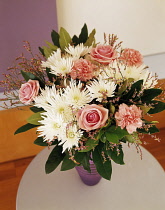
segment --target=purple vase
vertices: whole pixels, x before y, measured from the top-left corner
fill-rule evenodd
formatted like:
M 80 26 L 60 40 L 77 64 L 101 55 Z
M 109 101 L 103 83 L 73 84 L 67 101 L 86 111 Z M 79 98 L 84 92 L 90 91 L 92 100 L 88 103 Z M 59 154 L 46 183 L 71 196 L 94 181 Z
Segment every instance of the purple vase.
M 100 180 L 102 178 L 98 173 L 95 166 L 94 162 L 90 160 L 90 165 L 91 173 L 90 173 L 83 168 L 83 166 L 77 166 L 75 167 L 80 177 L 84 184 L 89 185 L 87 186 L 92 186 L 97 184 Z

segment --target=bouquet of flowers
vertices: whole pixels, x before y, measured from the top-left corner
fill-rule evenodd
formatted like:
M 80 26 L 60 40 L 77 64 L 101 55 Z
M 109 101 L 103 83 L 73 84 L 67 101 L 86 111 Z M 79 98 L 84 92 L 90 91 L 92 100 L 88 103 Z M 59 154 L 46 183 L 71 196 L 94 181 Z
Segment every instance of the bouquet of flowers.
M 95 29 L 89 34 L 85 23 L 78 37 L 75 34 L 72 38 L 64 28 L 60 29 L 59 33 L 53 30 L 51 34 L 52 39 L 52 43 L 46 42 L 48 46 L 39 47 L 44 59 L 33 59 L 34 66 L 28 64 L 26 58 L 20 65 L 25 69 L 20 71 L 25 81 L 23 84 L 21 78 L 17 84 L 19 88 L 18 97 L 15 92 L 12 96 L 17 97 L 24 105 L 28 105 L 33 113 L 27 120 L 27 124 L 18 129 L 15 134 L 27 131 L 32 128 L 36 127 L 38 137 L 34 143 L 41 146 L 54 146 L 46 162 L 45 169 L 47 174 L 55 170 L 61 162 L 61 171 L 68 170 L 81 165 L 86 170 L 90 172 L 90 165 L 89 160 L 93 160 L 99 174 L 104 178 L 110 180 L 112 171 L 111 160 L 118 164 L 124 164 L 122 144 L 132 144 L 138 147 L 142 142 L 141 137 L 145 134 L 151 135 L 159 131 L 156 125 L 157 121 L 149 121 L 144 119 L 146 115 L 153 114 L 165 110 L 165 104 L 161 99 L 162 91 L 160 88 L 154 88 L 157 83 L 157 76 L 152 74 L 143 62 L 143 58 L 139 51 L 128 48 L 122 48 L 122 42 L 118 42 L 117 36 L 113 34 L 109 35 L 104 34 L 104 44 L 96 43 L 95 36 Z

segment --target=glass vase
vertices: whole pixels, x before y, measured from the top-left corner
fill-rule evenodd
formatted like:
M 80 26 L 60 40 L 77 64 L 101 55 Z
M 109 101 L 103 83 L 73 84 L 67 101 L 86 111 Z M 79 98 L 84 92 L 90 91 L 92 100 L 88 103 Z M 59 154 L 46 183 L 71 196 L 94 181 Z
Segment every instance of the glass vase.
M 89 172 L 82 167 L 84 166 L 77 166 L 75 167 L 83 183 L 89 186 L 92 186 L 97 184 L 100 180 L 102 178 L 97 171 L 95 166 L 94 162 L 90 160 L 90 166 L 91 172 Z

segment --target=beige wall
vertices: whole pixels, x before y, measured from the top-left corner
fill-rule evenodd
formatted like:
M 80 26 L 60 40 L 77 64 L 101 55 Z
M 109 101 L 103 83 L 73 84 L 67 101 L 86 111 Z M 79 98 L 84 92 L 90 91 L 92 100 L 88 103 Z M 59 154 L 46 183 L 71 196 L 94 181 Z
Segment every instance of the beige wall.
M 72 34 L 79 33 L 81 28 L 86 22 L 90 29 L 97 28 L 97 37 L 99 41 L 103 41 L 103 32 L 116 34 L 119 36 L 120 40 L 124 41 L 124 46 L 137 49 L 144 55 L 154 54 L 156 53 L 165 52 L 165 43 L 164 39 L 165 35 L 165 0 L 100 0 L 57 0 L 58 27 L 62 26 L 68 30 Z

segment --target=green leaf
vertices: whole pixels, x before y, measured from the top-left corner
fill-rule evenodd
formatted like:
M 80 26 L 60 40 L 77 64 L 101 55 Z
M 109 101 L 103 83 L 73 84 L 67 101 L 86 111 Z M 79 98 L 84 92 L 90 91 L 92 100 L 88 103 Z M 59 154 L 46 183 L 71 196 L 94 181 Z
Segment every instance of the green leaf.
M 159 129 L 154 125 L 151 127 L 147 129 L 149 130 L 143 129 L 138 129 L 136 130 L 140 133 L 149 134 L 147 133 L 151 134 L 159 132 Z
M 52 51 L 55 51 L 59 48 L 58 47 L 47 41 L 45 41 L 46 43 Z
M 75 34 L 72 39 L 72 41 L 74 45 L 75 46 L 79 44 L 79 39 Z
M 152 108 L 149 106 L 138 105 L 139 108 L 140 106 L 140 108 L 143 112 L 143 114 L 149 113 L 147 112 Z
M 145 91 L 144 89 L 143 96 L 142 95 L 141 100 L 143 103 L 148 102 L 148 103 L 157 96 L 161 94 L 162 92 L 162 90 L 160 89 L 146 89 Z
M 96 31 L 97 30 L 93 29 L 89 36 L 87 40 L 84 44 L 84 46 L 91 46 L 95 41 L 95 35 Z
M 39 112 L 44 111 L 44 110 L 45 109 L 36 107 L 32 106 L 34 107 L 30 107 L 30 110 L 35 113 Z
M 117 95 L 121 95 L 125 90 L 126 92 L 127 87 L 128 89 L 129 84 L 133 82 L 134 80 L 132 78 L 128 78 L 130 79 L 125 80 L 122 85 L 117 92 Z
M 52 54 L 53 50 L 45 46 L 43 46 L 43 49 L 45 57 L 47 58 Z
M 141 89 L 143 84 L 143 80 L 138 80 L 138 81 L 132 84 L 131 88 L 128 92 L 127 94 L 123 95 L 123 97 L 120 97 L 124 100 L 128 100 L 131 99 L 135 92 L 139 93 Z M 134 99 L 136 99 L 135 97 Z
M 44 51 L 41 47 L 38 47 L 39 50 L 43 56 L 45 56 Z
M 24 72 L 26 71 L 21 70 L 21 73 L 25 80 L 28 81 L 29 79 L 34 80 L 38 80 L 40 79 L 33 74 L 29 72 Z
M 71 42 L 71 38 L 68 32 L 62 27 L 61 26 L 60 31 L 59 35 L 60 35 L 59 41 L 61 49 L 62 50 L 64 50 L 66 46 L 67 48 L 70 42 Z
M 86 142 L 85 147 L 86 145 L 86 149 L 81 150 L 78 152 L 87 152 L 91 150 L 98 145 L 99 139 L 97 140 L 92 139 L 88 139 Z
M 55 146 L 51 153 L 50 154 L 46 162 L 45 166 L 45 170 L 46 174 L 48 174 L 55 170 L 61 162 L 63 159 L 65 155 L 66 154 L 62 153 L 62 146 Z
M 82 153 L 85 154 L 83 160 L 82 158 L 81 164 L 83 165 L 84 169 L 88 171 L 88 172 L 92 171 L 90 169 L 90 165 L 89 161 L 90 157 L 88 154 L 89 153 Z
M 140 140 L 137 133 L 135 131 L 133 134 L 127 135 L 123 138 L 127 141 L 125 142 L 133 143 L 137 141 L 137 140 L 140 141 Z
M 128 133 L 125 129 L 121 129 L 118 125 L 118 127 L 114 126 L 111 126 L 110 128 L 106 130 L 105 135 L 108 141 L 114 143 L 119 143 L 119 140 L 123 138 L 124 136 L 128 135 Z
M 104 178 L 108 180 L 112 179 L 111 178 L 112 170 L 111 162 L 110 160 L 104 161 L 103 157 L 102 156 L 102 145 L 100 145 L 102 144 L 98 145 L 95 149 L 92 154 L 93 154 L 93 160 L 95 164 L 97 170 L 100 175 Z
M 123 159 L 124 155 L 122 148 L 122 145 L 120 145 L 117 147 L 112 148 L 114 149 L 106 150 L 107 156 L 108 154 L 115 163 L 123 165 L 124 163 Z
M 151 102 L 151 106 L 154 107 L 150 109 L 148 113 L 150 114 L 154 114 L 165 110 L 165 103 L 163 102 L 154 100 L 154 101 Z
M 76 165 L 70 158 L 69 160 L 70 157 L 68 152 L 67 152 L 63 160 L 61 167 L 61 171 L 64 171 L 69 170 L 75 167 Z
M 28 123 L 24 125 L 19 128 L 15 131 L 14 135 L 20 133 L 27 131 L 33 128 L 38 127 L 38 125 L 35 125 Z
M 83 27 L 81 30 L 81 32 L 79 36 L 79 43 L 85 43 L 87 41 L 88 35 L 88 31 L 87 26 L 85 23 Z
M 38 112 L 34 114 L 27 119 L 27 122 L 34 125 L 41 125 L 41 123 L 39 121 L 43 119 L 41 116 L 42 115 L 40 114 L 44 112 Z
M 60 47 L 59 40 L 59 34 L 54 30 L 52 30 L 51 35 L 52 40 L 55 46 Z
M 38 137 L 34 142 L 34 144 L 41 146 L 48 146 L 49 144 L 48 143 L 44 141 L 42 137 Z M 58 144 L 58 140 L 57 139 L 55 140 L 52 142 L 51 143 L 51 147 L 53 145 L 57 145 Z
M 34 142 L 34 144 L 41 146 L 48 146 L 48 143 L 42 140 L 44 139 L 42 137 L 38 137 Z

